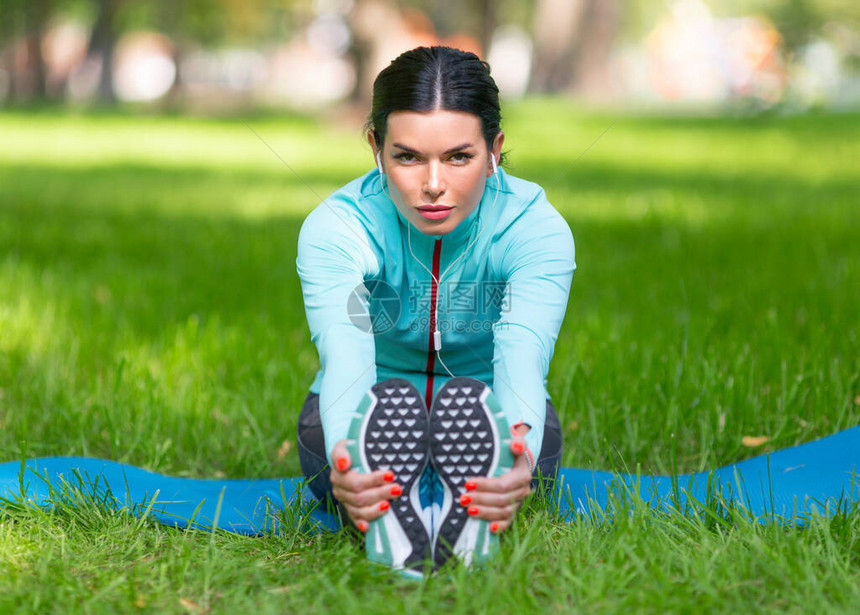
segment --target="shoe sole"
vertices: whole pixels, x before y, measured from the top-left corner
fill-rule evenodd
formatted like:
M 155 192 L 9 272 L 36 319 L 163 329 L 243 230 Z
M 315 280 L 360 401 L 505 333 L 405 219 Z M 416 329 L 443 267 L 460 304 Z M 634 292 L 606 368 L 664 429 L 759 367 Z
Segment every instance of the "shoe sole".
M 459 504 L 459 497 L 466 492 L 465 483 L 469 478 L 501 476 L 512 468 L 514 459 L 509 447 L 511 439 L 510 425 L 490 389 L 483 383 L 473 378 L 452 378 L 436 394 L 430 415 L 430 460 L 443 483 L 444 495 L 439 526 L 434 541 L 433 553 L 435 567 L 440 567 L 453 556 L 460 557 L 467 566 L 483 562 L 491 557 L 498 548 L 498 537 L 489 531 L 489 522 L 468 516 L 467 509 Z
M 419 511 L 419 481 L 429 458 L 428 413 L 418 390 L 408 380 L 397 378 L 378 383 L 366 394 L 355 413 L 348 432 L 347 448 L 353 461 L 353 468 L 365 474 L 378 470 L 391 470 L 403 491 L 402 495 L 390 501 L 391 508 L 379 518 L 368 523 L 366 538 L 367 559 L 384 564 L 413 576 L 422 576 L 425 564 L 430 558 L 430 529 L 425 526 Z

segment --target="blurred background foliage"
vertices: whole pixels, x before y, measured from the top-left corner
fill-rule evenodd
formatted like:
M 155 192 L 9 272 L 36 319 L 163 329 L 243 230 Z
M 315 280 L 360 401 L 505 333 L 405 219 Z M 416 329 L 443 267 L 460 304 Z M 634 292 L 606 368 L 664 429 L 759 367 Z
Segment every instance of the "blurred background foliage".
M 42 101 L 85 106 L 128 104 L 163 110 L 240 111 L 257 107 L 316 110 L 333 106 L 366 108 L 373 76 L 400 52 L 421 44 L 446 44 L 474 51 L 489 61 L 505 98 L 516 98 L 531 93 L 560 93 L 604 105 L 644 106 L 689 105 L 725 110 L 729 108 L 802 110 L 812 107 L 856 108 L 860 99 L 860 3 L 850 0 L 515 0 L 129 0 L 0 0 L 0 105 L 19 105 Z

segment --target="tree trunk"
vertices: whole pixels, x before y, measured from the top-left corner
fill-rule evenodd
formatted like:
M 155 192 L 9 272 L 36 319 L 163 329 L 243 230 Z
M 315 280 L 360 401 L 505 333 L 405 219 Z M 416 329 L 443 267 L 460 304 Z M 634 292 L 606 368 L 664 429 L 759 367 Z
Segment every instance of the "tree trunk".
M 476 9 L 479 13 L 480 23 L 479 39 L 485 60 L 489 52 L 492 39 L 496 27 L 497 17 L 497 4 L 496 0 L 477 0 L 477 5 Z
M 24 14 L 24 19 L 26 50 L 26 66 L 23 77 L 23 83 L 19 82 L 18 86 L 23 86 L 16 94 L 20 100 L 29 99 L 44 100 L 46 93 L 46 69 L 42 49 L 42 35 L 50 13 L 50 0 L 31 0 L 25 5 Z
M 604 99 L 611 95 L 612 88 L 610 66 L 612 47 L 618 30 L 620 15 L 617 0 L 591 0 L 583 19 L 577 47 L 575 53 L 573 70 L 574 74 L 573 91 L 578 95 L 595 100 Z
M 6 96 L 8 100 L 15 100 L 17 72 L 16 66 L 15 47 L 16 36 L 19 32 L 20 22 L 20 13 L 16 5 L 7 1 L 0 16 L 0 70 L 5 69 L 8 77 Z
M 547 92 L 571 90 L 578 94 L 591 98 L 603 98 L 611 91 L 610 64 L 612 45 L 619 26 L 620 14 L 617 0 L 538 0 L 535 22 L 535 56 L 531 89 Z
M 354 87 L 349 97 L 349 101 L 359 106 L 367 106 L 372 98 L 372 80 L 375 75 L 371 75 L 370 59 L 374 45 L 373 37 L 375 33 L 366 14 L 367 11 L 373 11 L 374 2 L 366 0 L 355 0 L 353 8 L 348 17 L 349 26 L 352 34 L 352 41 L 348 53 L 354 63 L 356 77 Z
M 170 39 L 171 49 L 171 58 L 175 65 L 176 75 L 170 88 L 163 98 L 162 105 L 162 110 L 178 110 L 182 104 L 182 78 L 180 67 L 184 57 L 187 46 L 187 33 L 183 31 L 183 16 L 180 12 L 181 6 L 174 0 L 160 0 L 158 7 L 158 29 Z
M 114 23 L 116 11 L 120 0 L 98 0 L 99 12 L 90 37 L 87 54 L 88 58 L 98 56 L 101 60 L 101 72 L 98 90 L 98 101 L 104 104 L 113 104 L 116 100 L 113 85 L 113 53 L 117 38 Z
M 589 0 L 538 0 L 535 13 L 534 36 L 535 49 L 532 76 L 532 89 L 541 92 L 553 92 L 567 89 L 573 81 L 573 64 L 577 42 Z

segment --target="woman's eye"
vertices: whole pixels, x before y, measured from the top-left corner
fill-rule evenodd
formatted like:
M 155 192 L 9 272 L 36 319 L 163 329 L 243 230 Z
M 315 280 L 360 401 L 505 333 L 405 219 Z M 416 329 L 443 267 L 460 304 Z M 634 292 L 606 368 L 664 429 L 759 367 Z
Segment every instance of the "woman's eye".
M 418 159 L 412 154 L 404 152 L 393 155 L 396 160 L 403 162 L 413 162 Z
M 465 162 L 473 157 L 471 154 L 465 153 L 459 152 L 461 153 L 456 153 L 451 156 L 451 160 L 455 162 L 461 162 L 459 163 Z

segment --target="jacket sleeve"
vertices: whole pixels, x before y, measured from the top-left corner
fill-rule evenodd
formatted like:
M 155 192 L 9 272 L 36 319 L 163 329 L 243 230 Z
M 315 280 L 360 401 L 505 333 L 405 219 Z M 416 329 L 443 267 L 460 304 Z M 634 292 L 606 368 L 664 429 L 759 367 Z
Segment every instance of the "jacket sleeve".
M 501 273 L 506 283 L 500 318 L 494 325 L 494 393 L 512 425 L 522 422 L 531 427 L 525 441 L 537 460 L 540 454 L 543 438 L 546 408 L 545 381 L 557 336 L 565 314 L 575 263 L 575 250 L 572 234 L 566 221 L 547 201 L 541 190 L 537 197 L 505 234 L 502 244 Z
M 365 393 L 376 381 L 375 346 L 368 313 L 369 293 L 363 282 L 378 274 L 378 260 L 369 243 L 364 227 L 346 211 L 326 201 L 311 212 L 303 224 L 298 238 L 297 269 L 301 282 L 307 320 L 312 340 L 318 351 L 322 373 L 319 405 L 327 459 L 331 460 L 331 450 L 339 440 L 346 437 L 352 414 Z

